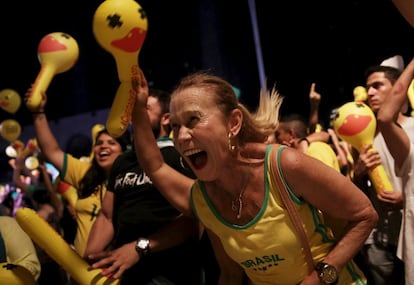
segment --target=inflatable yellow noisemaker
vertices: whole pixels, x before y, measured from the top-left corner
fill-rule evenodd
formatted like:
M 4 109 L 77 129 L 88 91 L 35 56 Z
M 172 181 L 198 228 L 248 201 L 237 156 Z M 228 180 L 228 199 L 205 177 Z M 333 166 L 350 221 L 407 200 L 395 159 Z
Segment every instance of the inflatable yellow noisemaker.
M 338 108 L 335 116 L 332 121 L 332 124 L 337 135 L 344 141 L 350 144 L 360 152 L 364 145 L 373 144 L 376 127 L 377 122 L 375 116 L 370 107 L 362 102 L 354 102 L 356 101 L 346 103 L 339 108 Z M 393 192 L 393 187 L 386 173 L 382 164 L 375 167 L 368 170 L 368 173 L 375 188 L 377 193 L 384 191 Z M 369 151 L 375 150 L 373 145 Z
M 1 284 L 10 285 L 35 285 L 35 280 L 33 276 L 28 270 L 21 266 L 8 263 L 0 263 L 0 278 Z
M 109 133 L 114 137 L 118 137 L 125 133 L 130 122 L 132 109 L 135 103 L 136 96 L 135 92 L 131 87 L 131 78 L 140 79 L 139 75 L 138 56 L 146 37 L 148 24 L 146 14 L 143 8 L 134 0 L 106 0 L 101 3 L 95 12 L 93 19 L 93 32 L 97 41 L 102 47 L 113 55 L 116 62 L 119 80 L 121 82 L 114 99 L 107 120 L 106 127 Z
M 19 208 L 16 212 L 16 220 L 22 228 L 33 240 L 41 248 L 65 270 L 71 275 L 71 277 L 81 285 L 112 285 L 119 284 L 119 279 L 112 279 L 101 275 L 102 269 L 92 269 L 88 263 L 72 248 L 67 243 L 51 226 L 32 209 L 28 208 Z

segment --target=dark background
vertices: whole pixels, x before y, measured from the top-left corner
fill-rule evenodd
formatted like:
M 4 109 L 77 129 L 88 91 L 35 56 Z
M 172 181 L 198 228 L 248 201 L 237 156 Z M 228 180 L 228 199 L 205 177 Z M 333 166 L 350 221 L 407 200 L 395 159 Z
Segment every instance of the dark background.
M 330 110 L 354 99 L 351 91 L 355 86 L 364 84 L 363 71 L 369 66 L 397 54 L 402 55 L 406 64 L 414 55 L 414 28 L 408 24 L 389 0 L 286 1 L 266 0 L 256 0 L 255 4 L 261 50 L 267 87 L 276 86 L 285 98 L 281 113 L 298 112 L 307 116 L 309 107 L 308 96 L 310 84 L 316 81 L 316 89 L 322 96 L 320 111 L 321 120 L 327 122 Z M 249 4 L 248 0 L 181 0 L 175 1 L 139 0 L 148 17 L 148 34 L 139 55 L 139 63 L 151 85 L 170 91 L 182 76 L 200 69 L 208 69 L 228 80 L 241 91 L 240 100 L 252 109 L 256 107 L 260 88 L 260 80 Z M 98 45 L 92 31 L 92 21 L 94 13 L 102 1 L 88 0 L 54 1 L 50 0 L 28 1 L 2 1 L 0 60 L 1 73 L 0 89 L 11 88 L 17 91 L 22 97 L 39 72 L 40 64 L 37 58 L 37 46 L 42 37 L 51 32 L 64 32 L 69 34 L 78 42 L 80 54 L 78 61 L 73 68 L 54 77 L 47 91 L 48 95 L 47 115 L 51 121 L 87 112 L 93 113 L 110 107 L 119 84 L 114 57 Z M 31 123 L 31 117 L 23 103 L 14 115 L 0 109 L 0 122 L 9 118 L 17 119 L 23 129 Z M 0 171 L 4 172 L 8 167 L 3 149 L 0 149 Z

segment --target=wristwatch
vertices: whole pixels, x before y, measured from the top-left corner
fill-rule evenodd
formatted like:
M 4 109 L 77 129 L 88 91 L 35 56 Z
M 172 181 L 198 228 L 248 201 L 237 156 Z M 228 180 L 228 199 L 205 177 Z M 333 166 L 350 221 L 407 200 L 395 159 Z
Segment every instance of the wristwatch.
M 338 281 L 339 275 L 338 277 L 338 272 L 335 267 L 329 264 L 322 262 L 318 262 L 315 267 L 316 272 L 317 271 L 319 279 L 320 279 L 323 284 L 325 284 L 336 285 Z
M 140 238 L 136 241 L 135 248 L 141 259 L 142 258 L 148 256 L 150 251 L 150 240 L 146 238 Z

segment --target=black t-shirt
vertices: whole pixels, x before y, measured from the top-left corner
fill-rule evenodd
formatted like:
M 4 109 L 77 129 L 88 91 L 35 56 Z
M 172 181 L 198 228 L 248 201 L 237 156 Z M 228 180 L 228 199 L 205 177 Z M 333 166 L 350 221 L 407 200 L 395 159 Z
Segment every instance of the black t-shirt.
M 138 163 L 134 150 L 128 150 L 114 162 L 108 181 L 108 190 L 114 193 L 113 221 L 115 232 L 113 246 L 117 248 L 126 243 L 136 240 L 140 237 L 146 237 L 155 232 L 164 225 L 169 223 L 180 214 L 160 193 L 145 174 Z M 200 269 L 198 247 L 200 242 L 196 238 L 176 247 L 156 253 L 152 253 L 149 257 L 139 261 L 135 266 L 125 272 L 122 277 L 121 284 L 145 284 L 155 276 L 163 275 L 177 284 L 199 284 L 200 277 L 199 273 Z M 183 168 L 179 154 L 173 146 L 171 141 L 162 140 L 159 146 L 166 163 L 187 176 L 194 177 L 190 168 Z

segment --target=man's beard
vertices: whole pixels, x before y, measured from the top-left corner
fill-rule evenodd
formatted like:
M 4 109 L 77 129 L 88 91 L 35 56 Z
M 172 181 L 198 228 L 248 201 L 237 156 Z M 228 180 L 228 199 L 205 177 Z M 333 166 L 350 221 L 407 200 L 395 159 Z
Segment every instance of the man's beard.
M 159 126 L 155 127 L 153 127 L 152 130 L 155 137 L 156 138 L 158 138 L 160 134 L 160 130 L 161 131 Z

